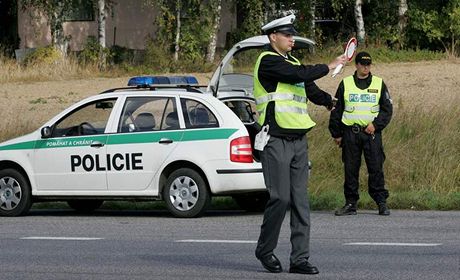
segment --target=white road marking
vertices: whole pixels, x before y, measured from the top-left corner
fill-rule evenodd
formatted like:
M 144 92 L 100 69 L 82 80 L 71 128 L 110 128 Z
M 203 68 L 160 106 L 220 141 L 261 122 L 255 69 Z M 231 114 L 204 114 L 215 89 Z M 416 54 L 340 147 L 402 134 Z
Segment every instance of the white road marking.
M 416 246 L 420 247 L 439 246 L 443 244 L 441 243 L 395 243 L 387 242 L 389 243 L 381 242 L 355 242 L 351 243 L 345 243 L 342 245 L 346 245 L 365 246 Z
M 33 236 L 31 237 L 23 237 L 19 239 L 28 240 L 61 240 L 78 241 L 85 241 L 100 240 L 104 238 L 81 237 L 43 237 Z
M 177 240 L 174 242 L 185 243 L 228 243 L 247 244 L 253 244 L 257 243 L 257 241 L 247 240 L 201 240 L 191 239 L 188 239 L 184 240 Z

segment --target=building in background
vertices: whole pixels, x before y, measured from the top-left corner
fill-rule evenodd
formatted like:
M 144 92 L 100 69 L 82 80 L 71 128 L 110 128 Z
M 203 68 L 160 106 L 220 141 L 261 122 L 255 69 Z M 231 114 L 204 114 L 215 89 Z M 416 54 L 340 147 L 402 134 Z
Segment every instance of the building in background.
M 106 21 L 106 46 L 109 47 L 115 45 L 131 49 L 141 50 L 145 48 L 146 40 L 149 37 L 154 38 L 156 29 L 154 22 L 159 10 L 154 7 L 145 5 L 145 0 L 114 0 L 115 4 L 108 14 Z M 91 36 L 97 37 L 97 21 L 90 0 L 81 0 L 82 4 L 79 9 L 71 13 L 63 26 L 64 30 L 64 36 L 69 37 L 68 48 L 72 51 L 79 51 L 83 49 L 88 37 Z M 18 7 L 17 24 L 20 41 L 19 48 L 35 48 L 49 45 L 51 42 L 51 33 L 46 17 L 35 11 L 28 10 L 23 11 L 19 0 Z M 235 5 L 230 1 L 223 1 L 222 7 L 221 26 L 218 34 L 217 47 L 223 49 L 225 46 L 227 34 L 236 28 L 236 18 Z

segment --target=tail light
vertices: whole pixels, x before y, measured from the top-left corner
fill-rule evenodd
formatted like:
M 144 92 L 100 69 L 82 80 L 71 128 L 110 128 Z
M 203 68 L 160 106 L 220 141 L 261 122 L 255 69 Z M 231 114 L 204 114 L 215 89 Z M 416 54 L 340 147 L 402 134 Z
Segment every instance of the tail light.
M 230 161 L 235 162 L 252 163 L 253 161 L 252 149 L 251 142 L 249 136 L 244 136 L 235 139 L 230 142 Z

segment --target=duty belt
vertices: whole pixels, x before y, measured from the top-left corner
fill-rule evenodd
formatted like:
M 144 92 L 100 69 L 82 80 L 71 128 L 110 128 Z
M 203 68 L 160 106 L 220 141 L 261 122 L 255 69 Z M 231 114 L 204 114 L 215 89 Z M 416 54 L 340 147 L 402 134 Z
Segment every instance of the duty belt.
M 351 131 L 356 134 L 359 134 L 360 132 L 365 130 L 365 127 L 363 127 L 357 124 L 353 124 L 351 127 Z

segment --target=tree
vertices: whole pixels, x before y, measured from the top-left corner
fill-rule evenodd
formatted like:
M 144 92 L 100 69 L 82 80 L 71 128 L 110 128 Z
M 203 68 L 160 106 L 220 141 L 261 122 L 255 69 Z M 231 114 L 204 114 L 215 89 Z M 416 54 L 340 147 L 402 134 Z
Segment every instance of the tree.
M 105 0 L 98 0 L 97 3 L 97 11 L 98 33 L 98 42 L 100 46 L 99 55 L 99 68 L 101 69 L 105 69 L 107 61 L 106 56 L 106 52 L 104 51 L 106 47 L 106 15 L 107 13 Z
M 51 44 L 57 48 L 66 56 L 67 50 L 67 45 L 69 38 L 64 36 L 63 25 L 66 13 L 71 6 L 72 8 L 72 0 L 22 0 L 22 8 L 25 12 L 28 8 L 31 13 L 34 9 L 44 13 L 47 19 L 50 26 L 51 36 Z M 35 16 L 31 14 L 32 17 L 36 17 Z
M 399 47 L 402 48 L 403 46 L 405 34 L 407 23 L 407 11 L 408 9 L 407 0 L 400 0 L 399 3 L 398 15 L 398 19 L 399 41 Z
M 440 11 L 427 9 L 426 11 L 422 5 L 409 10 L 410 27 L 419 32 L 418 34 L 422 42 L 424 37 L 432 45 L 435 43 L 440 43 L 446 52 L 452 56 L 459 55 L 460 29 L 460 1 L 456 0 L 450 0 L 441 7 Z M 421 41 L 416 41 L 418 46 Z
M 208 46 L 207 50 L 206 61 L 211 64 L 214 60 L 217 44 L 217 35 L 220 28 L 221 11 L 222 1 L 223 0 L 210 0 L 210 5 L 212 18 L 213 18 L 212 22 L 213 22 Z
M 356 0 L 355 2 L 355 6 L 354 10 L 355 12 L 355 16 L 357 31 L 357 38 L 359 42 L 364 42 L 365 40 L 365 36 L 366 34 L 364 24 L 364 20 L 362 12 L 362 7 L 363 1 L 361 0 Z

